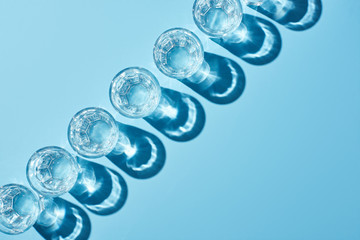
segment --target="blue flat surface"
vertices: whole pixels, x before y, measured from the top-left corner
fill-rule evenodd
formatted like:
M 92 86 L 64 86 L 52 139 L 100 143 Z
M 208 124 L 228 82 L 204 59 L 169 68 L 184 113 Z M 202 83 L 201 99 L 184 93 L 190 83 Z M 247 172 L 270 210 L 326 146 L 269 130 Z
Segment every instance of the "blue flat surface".
M 136 180 L 125 174 L 105 158 L 96 161 L 120 172 L 127 182 L 130 191 L 125 206 L 116 214 L 104 217 L 88 213 L 92 222 L 91 239 L 122 240 L 190 240 L 194 239 L 281 240 L 360 240 L 360 79 L 359 75 L 360 63 L 360 2 L 355 0 L 341 1 L 323 0 L 323 12 L 320 20 L 311 30 L 295 32 L 275 23 L 281 34 L 283 44 L 279 57 L 266 66 L 253 66 L 237 58 L 210 40 L 196 28 L 192 18 L 192 0 L 144 0 L 134 1 L 116 0 L 98 1 L 0 0 L 0 106 L 2 111 L 0 121 L 0 185 L 11 183 L 26 183 L 25 169 L 27 161 L 36 150 L 49 145 L 61 146 L 73 152 L 66 139 L 67 126 L 72 116 L 82 108 L 93 106 L 106 108 L 121 122 L 142 128 L 159 136 L 165 145 L 168 155 L 163 169 L 156 177 L 146 180 Z M 194 95 L 204 106 L 206 114 L 205 128 L 198 138 L 186 143 L 173 142 L 160 134 L 143 120 L 130 120 L 117 114 L 110 104 L 108 93 L 110 82 L 117 72 L 129 66 L 146 67 L 157 76 L 161 85 Z M 165 77 L 156 68 L 152 59 L 153 43 L 162 32 L 172 27 L 185 27 L 197 33 L 203 42 L 206 51 L 229 57 L 240 64 L 246 74 L 246 87 L 242 96 L 234 103 L 227 105 L 217 105 L 209 102 L 176 80 Z M 33 228 L 26 233 L 16 236 L 0 235 L 3 240 L 42 239 Z M 77 203 L 69 194 L 65 198 Z

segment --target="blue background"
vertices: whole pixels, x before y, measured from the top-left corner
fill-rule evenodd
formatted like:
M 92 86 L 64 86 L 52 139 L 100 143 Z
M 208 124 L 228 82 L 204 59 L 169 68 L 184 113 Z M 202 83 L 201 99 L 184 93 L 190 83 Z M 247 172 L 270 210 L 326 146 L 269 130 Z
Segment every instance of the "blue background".
M 1 108 L 0 129 L 0 186 L 12 182 L 26 184 L 25 169 L 27 161 L 34 151 L 47 145 L 58 145 L 72 151 L 66 139 L 67 126 L 72 116 L 83 107 L 98 106 L 107 109 L 121 122 L 134 125 L 155 133 L 162 139 L 167 149 L 167 161 L 161 173 L 150 180 L 137 180 L 123 174 L 129 186 L 129 196 L 123 209 L 114 215 L 102 217 L 89 213 L 93 224 L 91 239 L 117 240 L 208 239 L 279 240 L 321 239 L 360 240 L 360 75 L 360 2 L 356 0 L 341 1 L 323 0 L 323 15 L 316 26 L 304 32 L 294 32 L 277 24 L 282 36 L 283 44 L 280 56 L 272 63 L 262 67 L 246 64 L 209 40 L 195 26 L 192 19 L 192 0 L 125 0 L 87 1 L 53 0 L 0 0 L 0 104 Z M 187 143 L 173 142 L 160 135 L 143 120 L 130 120 L 120 116 L 113 109 L 108 98 L 108 90 L 111 79 L 118 71 L 130 66 L 142 66 L 154 72 L 162 85 L 195 95 L 205 106 L 207 121 L 201 136 Z M 185 27 L 196 32 L 203 41 L 205 50 L 234 59 L 244 68 L 247 84 L 242 98 L 232 104 L 224 106 L 212 104 L 175 80 L 166 77 L 157 70 L 152 60 L 152 47 L 157 37 L 164 31 L 173 27 Z M 42 239 L 33 228 L 19 236 L 0 235 L 0 239 Z M 100 158 L 97 162 L 116 169 L 108 160 Z M 66 194 L 65 198 L 76 202 Z

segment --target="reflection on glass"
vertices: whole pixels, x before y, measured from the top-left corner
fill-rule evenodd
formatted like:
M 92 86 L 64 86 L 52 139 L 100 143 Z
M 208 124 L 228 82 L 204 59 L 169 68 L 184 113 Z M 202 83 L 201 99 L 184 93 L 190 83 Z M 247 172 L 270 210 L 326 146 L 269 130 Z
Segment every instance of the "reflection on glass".
M 101 215 L 105 215 L 113 213 L 117 211 L 124 205 L 127 195 L 127 186 L 124 179 L 115 171 L 107 168 L 99 164 L 93 163 L 79 158 L 75 159 L 64 149 L 57 147 L 46 147 L 36 152 L 31 158 L 28 164 L 27 172 L 29 182 L 34 189 L 43 196 L 58 196 L 67 192 L 74 196 L 78 201 L 91 211 Z
M 42 197 L 41 198 L 26 187 L 18 184 L 10 184 L 0 187 L 0 231 L 12 235 L 19 234 L 24 232 L 33 226 L 45 239 L 60 239 L 85 240 L 89 238 L 91 227 L 90 220 L 86 213 L 79 207 L 60 198 Z
M 233 62 L 229 61 L 230 64 L 219 64 L 222 60 L 216 61 L 212 58 L 210 63 L 206 58 L 201 42 L 195 34 L 185 29 L 176 28 L 168 30 L 159 37 L 155 44 L 154 51 L 154 59 L 157 66 L 160 70 L 168 76 L 177 79 L 210 101 L 220 104 L 226 104 L 234 101 L 242 94 L 241 86 L 244 75 L 240 67 L 236 64 L 235 68 L 231 67 Z M 201 11 L 196 8 L 220 8 L 229 11 L 228 7 L 238 7 L 239 13 L 239 25 L 242 17 L 242 12 L 240 3 L 236 1 L 233 5 L 219 1 L 196 1 L 194 7 L 194 14 L 200 14 Z M 172 102 L 171 97 L 176 95 L 171 94 L 161 98 L 159 106 L 155 112 L 146 119 L 151 120 L 153 126 L 159 126 L 162 124 L 155 124 L 154 119 L 159 118 L 163 114 L 167 115 L 165 108 L 168 112 L 170 108 L 168 102 Z M 195 136 L 193 131 L 183 131 L 187 128 L 180 128 L 175 131 L 175 127 L 173 132 L 170 134 L 165 131 L 160 131 L 172 139 L 180 141 L 190 140 L 191 139 L 183 136 Z M 180 54 L 181 57 L 173 57 L 172 49 L 180 49 L 185 54 Z M 193 57 L 186 52 L 198 52 L 199 58 Z M 172 60 L 178 63 L 179 68 L 173 67 Z M 185 75 L 183 69 L 192 69 Z M 181 104 L 172 107 L 178 110 L 178 106 L 186 106 Z M 182 135 L 182 137 L 176 137 L 175 135 Z M 198 15 L 194 15 L 196 20 Z M 230 86 L 226 87 L 230 81 Z M 238 74 L 239 79 L 235 78 Z M 204 10 L 202 14 L 205 16 Z M 218 15 L 213 15 L 214 18 Z M 214 33 L 209 35 L 214 36 Z M 211 55 L 207 54 L 208 58 Z
M 244 4 L 248 6 L 258 6 L 262 5 L 265 0 L 243 0 Z
M 196 24 L 202 32 L 212 37 L 221 37 L 233 31 L 240 25 L 242 18 L 243 13 L 241 4 L 239 0 L 195 0 L 193 7 L 193 17 Z
M 112 115 L 103 109 L 99 108 L 87 108 L 78 112 L 72 119 L 69 125 L 68 130 L 68 139 L 71 146 L 79 155 L 90 158 L 96 158 L 104 156 L 108 154 L 112 151 L 116 144 L 119 136 L 119 132 L 116 126 L 116 123 Z
M 203 63 L 204 59 L 204 54 L 203 47 L 199 39 L 195 34 L 188 30 L 181 28 L 175 28 L 166 31 L 160 35 L 155 44 L 153 51 L 154 60 L 156 65 L 161 72 L 170 77 L 178 79 L 188 78 L 195 74 L 199 69 Z
M 69 128 L 69 141 L 75 151 L 77 151 L 81 156 L 90 157 L 98 156 L 98 157 L 106 155 L 109 158 L 119 167 L 128 174 L 136 178 L 147 178 L 156 175 L 161 169 L 165 161 L 165 149 L 161 141 L 155 136 L 142 130 L 116 122 L 112 115 L 104 110 L 99 108 L 88 108 L 79 112 L 75 117 L 77 122 L 86 122 L 85 125 L 87 126 L 100 125 L 107 125 L 105 134 L 100 132 L 94 135 L 88 134 L 86 138 L 86 142 L 75 145 L 77 141 L 71 140 L 70 135 L 76 135 L 76 131 L 71 127 L 74 125 L 71 121 Z M 86 112 L 96 113 L 101 111 L 103 119 L 86 117 Z M 95 150 L 89 152 L 90 148 L 81 146 L 99 146 L 90 149 Z M 116 135 L 108 134 L 106 133 L 116 133 Z M 86 148 L 86 152 L 82 150 Z M 100 152 L 96 150 L 100 148 Z M 159 99 L 161 95 L 159 92 Z M 82 147 L 80 150 L 78 146 Z
M 143 68 L 133 67 L 122 70 L 116 75 L 113 80 L 111 84 L 110 91 L 110 96 L 111 102 L 115 109 L 121 114 L 127 117 L 134 118 L 141 118 L 147 116 L 153 112 L 159 103 L 161 91 L 160 90 L 160 86 L 155 76 L 149 71 Z
M 38 196 L 36 195 L 30 190 L 24 186 L 17 184 L 8 184 L 0 187 L 0 231 L 7 234 L 13 235 L 22 233 L 31 228 L 36 221 L 41 211 L 41 207 Z
M 28 163 L 27 168 L 27 177 L 30 184 L 36 191 L 42 195 L 47 196 L 58 196 L 63 194 L 69 191 L 74 185 L 78 177 L 79 167 L 76 161 L 71 154 L 64 149 L 57 147 L 52 146 L 43 148 L 35 152 L 31 157 Z

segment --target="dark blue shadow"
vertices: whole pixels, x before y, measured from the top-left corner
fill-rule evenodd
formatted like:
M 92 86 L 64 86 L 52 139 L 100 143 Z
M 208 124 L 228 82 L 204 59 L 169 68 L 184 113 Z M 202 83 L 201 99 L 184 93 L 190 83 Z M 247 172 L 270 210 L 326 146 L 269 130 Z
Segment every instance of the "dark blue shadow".
M 167 137 L 175 141 L 180 141 L 180 142 L 192 140 L 200 134 L 205 124 L 205 113 L 204 109 L 198 100 L 189 95 L 165 88 L 161 88 L 162 94 L 159 105 L 152 114 L 144 119 L 155 128 Z
M 102 165 L 76 157 L 81 169 L 78 179 L 74 187 L 71 189 L 70 194 L 80 202 L 85 207 L 92 212 L 99 215 L 108 215 L 117 212 L 122 208 L 126 201 L 128 193 L 127 184 L 120 174 Z
M 259 6 L 248 5 L 249 7 L 265 15 L 266 16 L 292 30 L 299 31 L 305 30 L 310 28 L 316 24 L 320 18 L 322 11 L 322 5 L 321 0 L 264 0 L 263 4 Z
M 135 178 L 144 179 L 152 177 L 159 173 L 165 164 L 166 154 L 165 147 L 159 138 L 152 134 L 141 129 L 120 123 L 118 125 L 121 134 L 117 145 L 113 151 L 108 155 L 106 157 L 127 174 Z
M 195 83 L 190 79 L 184 79 L 180 80 L 186 85 L 199 94 L 208 100 L 214 103 L 219 104 L 227 104 L 233 102 L 239 98 L 242 94 L 244 90 L 245 86 L 245 74 L 240 65 L 231 59 L 214 54 L 205 52 L 204 58 L 208 65 L 209 65 L 210 71 L 200 71 L 200 73 L 197 73 L 195 77 L 203 79 L 200 83 Z
M 265 19 L 246 14 L 244 14 L 242 22 L 238 29 L 225 37 L 221 38 L 212 38 L 210 39 L 220 45 L 236 56 L 249 63 L 255 65 L 264 65 L 269 63 L 276 59 L 280 52 L 282 44 L 281 37 L 279 32 L 275 25 Z
M 39 234 L 45 239 L 51 240 L 56 239 L 84 240 L 89 239 L 90 234 L 91 230 L 91 223 L 89 218 L 85 211 L 79 207 L 63 199 L 59 198 L 55 198 L 53 199 L 48 199 L 44 200 L 44 205 L 45 209 L 40 215 L 38 220 L 35 224 L 34 227 Z

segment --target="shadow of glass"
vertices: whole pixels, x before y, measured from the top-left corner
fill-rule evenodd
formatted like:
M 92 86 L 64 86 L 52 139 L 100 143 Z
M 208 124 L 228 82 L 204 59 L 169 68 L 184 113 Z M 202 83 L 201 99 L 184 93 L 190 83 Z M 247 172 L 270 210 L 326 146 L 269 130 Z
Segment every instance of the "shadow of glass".
M 180 141 L 180 142 L 192 140 L 200 134 L 205 124 L 205 113 L 204 109 L 198 100 L 190 95 L 161 87 L 162 94 L 159 105 L 151 115 L 144 118 L 147 122 L 167 137 L 175 141 Z
M 280 33 L 274 24 L 262 18 L 257 17 L 244 13 L 243 20 L 238 29 L 222 38 L 211 38 L 211 40 L 220 45 L 236 56 L 249 63 L 255 65 L 264 65 L 269 63 L 276 59 L 280 52 L 282 44 Z
M 112 152 L 108 155 L 106 157 L 127 174 L 135 178 L 144 179 L 152 177 L 159 173 L 165 164 L 166 154 L 165 147 L 159 138 L 152 134 L 141 129 L 120 123 L 117 124 L 120 131 L 120 136 L 117 144 Z
M 35 224 L 34 227 L 39 234 L 45 239 L 53 240 L 54 239 L 61 239 L 82 240 L 90 239 L 89 238 L 91 231 L 91 223 L 89 217 L 85 211 L 79 207 L 63 199 L 59 198 L 50 198 L 44 200 L 44 211 L 40 215 L 38 220 Z
M 320 18 L 322 11 L 322 5 L 321 0 L 264 0 L 260 6 L 250 5 L 248 6 L 251 8 L 266 16 L 292 30 L 299 31 L 305 30 L 310 28 L 316 24 Z
M 126 201 L 128 193 L 127 184 L 120 174 L 102 165 L 92 162 L 77 157 L 77 160 L 81 168 L 77 181 L 74 187 L 70 190 L 70 194 L 76 199 L 85 207 L 92 212 L 99 215 L 107 215 L 112 214 L 120 210 L 124 205 Z
M 245 86 L 245 74 L 240 65 L 231 59 L 214 54 L 206 52 L 205 51 L 204 56 L 205 60 L 209 66 L 210 70 L 208 71 L 200 71 L 193 76 L 191 80 L 187 79 L 180 79 L 183 83 L 202 96 L 208 100 L 214 103 L 219 104 L 227 104 L 233 102 L 239 98 L 242 94 L 244 90 Z M 193 78 L 195 77 L 203 80 L 194 84 Z

